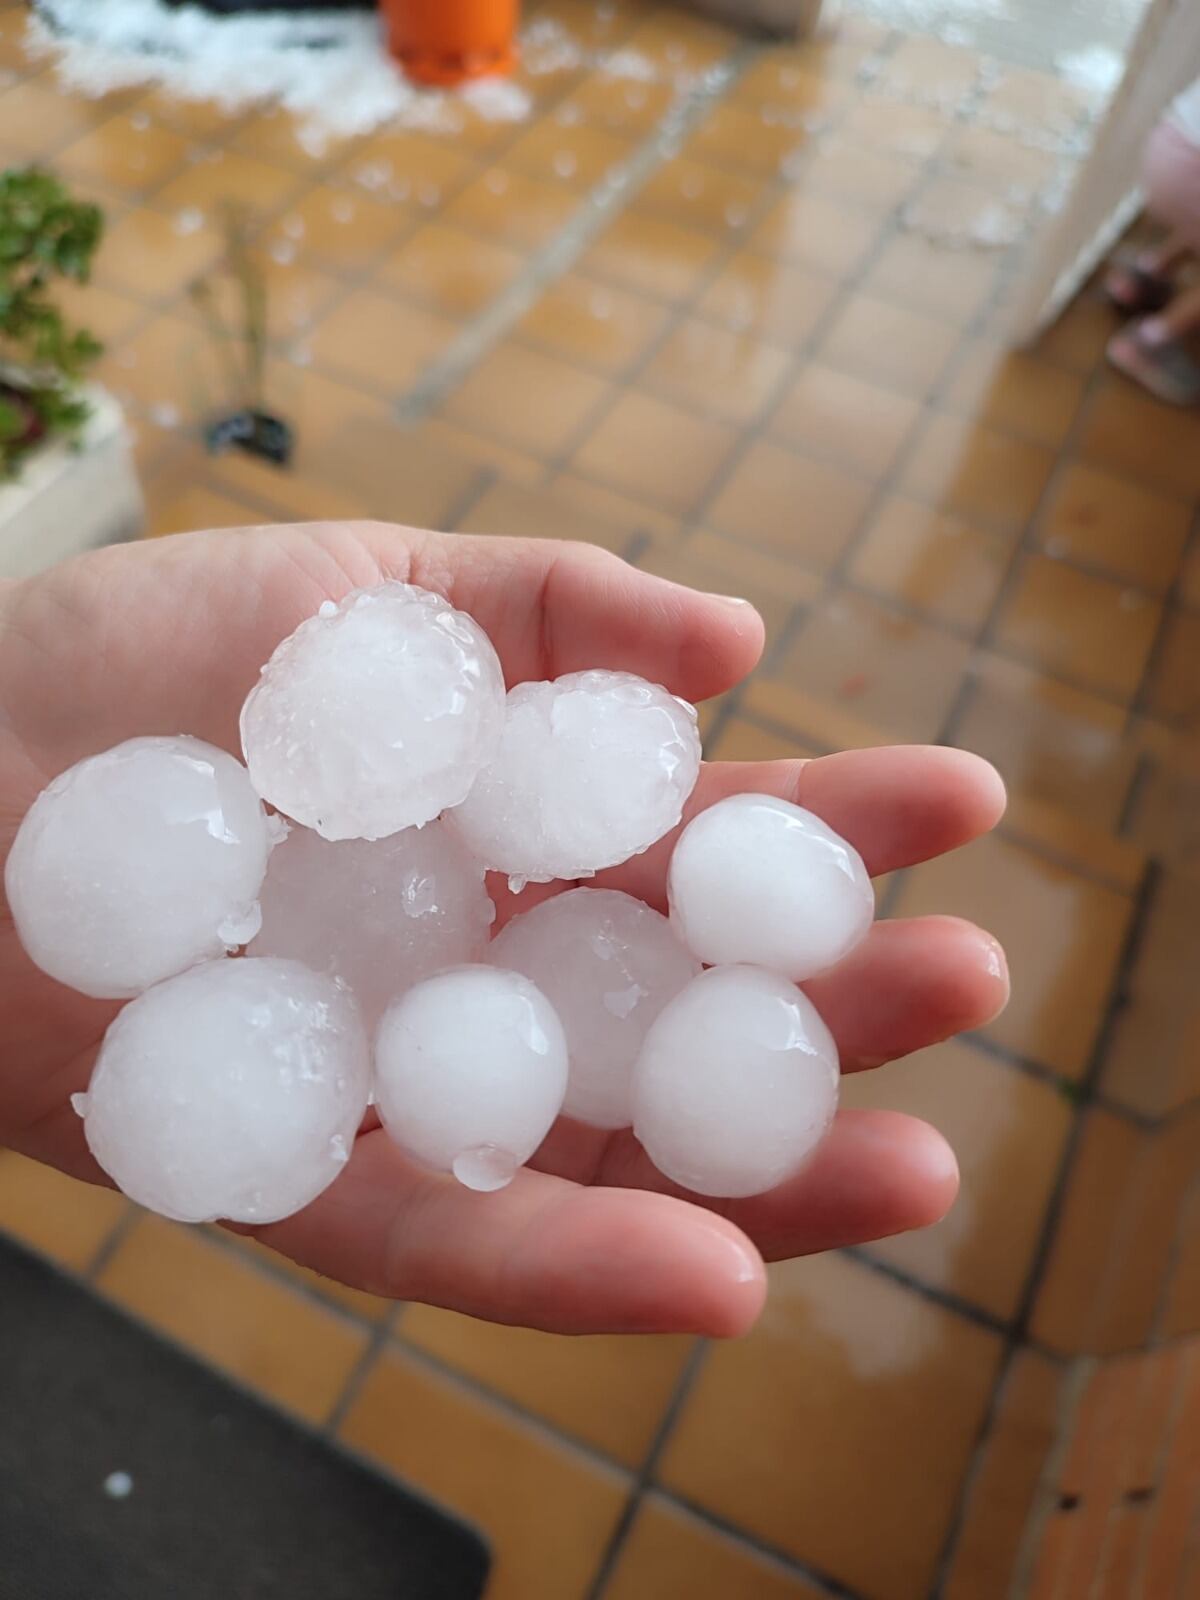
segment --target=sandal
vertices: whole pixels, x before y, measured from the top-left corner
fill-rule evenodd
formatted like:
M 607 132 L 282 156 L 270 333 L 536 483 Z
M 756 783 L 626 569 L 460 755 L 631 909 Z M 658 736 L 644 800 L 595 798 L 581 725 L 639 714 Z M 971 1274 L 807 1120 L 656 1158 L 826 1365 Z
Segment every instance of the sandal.
M 1160 311 L 1168 304 L 1174 294 L 1174 285 L 1168 277 L 1141 266 L 1134 259 L 1115 261 L 1105 280 L 1104 291 L 1113 307 L 1123 314 L 1134 315 Z
M 1114 367 L 1163 402 L 1180 407 L 1200 405 L 1200 365 L 1184 342 L 1178 339 L 1148 340 L 1141 323 L 1134 323 L 1113 336 L 1107 347 L 1107 358 Z

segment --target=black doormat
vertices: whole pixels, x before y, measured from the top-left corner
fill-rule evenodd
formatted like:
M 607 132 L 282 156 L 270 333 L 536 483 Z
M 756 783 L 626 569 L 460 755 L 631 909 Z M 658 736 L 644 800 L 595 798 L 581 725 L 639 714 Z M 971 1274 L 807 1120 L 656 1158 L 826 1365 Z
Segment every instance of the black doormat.
M 486 1548 L 475 1532 L 394 1485 L 249 1396 L 99 1300 L 44 1262 L 0 1236 L 0 1597 L 4 1600 L 479 1600 L 489 1567 Z

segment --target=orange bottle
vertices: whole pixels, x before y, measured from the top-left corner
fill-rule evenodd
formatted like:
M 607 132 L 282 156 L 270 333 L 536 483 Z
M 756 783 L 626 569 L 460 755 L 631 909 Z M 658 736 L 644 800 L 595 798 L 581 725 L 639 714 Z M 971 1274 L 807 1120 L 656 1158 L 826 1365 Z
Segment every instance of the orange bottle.
M 510 71 L 515 62 L 519 0 L 380 0 L 388 28 L 390 51 L 413 81 L 429 85 L 452 86 L 472 78 Z

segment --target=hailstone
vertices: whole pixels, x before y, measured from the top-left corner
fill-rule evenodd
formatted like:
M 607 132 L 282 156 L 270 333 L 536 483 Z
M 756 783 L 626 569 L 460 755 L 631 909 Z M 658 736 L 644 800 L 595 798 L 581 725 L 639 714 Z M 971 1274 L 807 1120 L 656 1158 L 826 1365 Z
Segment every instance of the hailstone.
M 19 828 L 6 865 L 5 888 L 18 935 L 34 963 L 58 981 L 94 998 L 128 998 L 203 960 L 214 958 L 252 938 L 259 925 L 258 899 L 273 842 L 284 831 L 281 822 L 267 817 L 241 763 L 225 752 L 192 737 L 140 737 L 84 760 L 57 777 L 34 803 Z
M 496 653 L 479 624 L 437 595 L 399 582 L 352 593 L 338 605 L 329 602 L 279 644 L 242 709 L 242 740 L 251 779 L 260 794 L 280 811 L 331 840 L 378 839 L 427 822 L 463 800 L 479 772 L 495 755 L 504 719 L 504 681 Z
M 446 966 L 478 960 L 485 951 L 495 911 L 485 887 L 484 871 L 454 832 L 438 821 L 421 828 L 408 828 L 381 841 L 327 841 L 307 829 L 296 828 L 272 856 L 261 897 L 263 924 L 249 954 L 288 957 L 341 977 L 353 991 L 369 1032 L 375 1029 L 388 1003 L 414 984 Z
M 629 1126 L 632 1121 L 632 1072 L 648 1028 L 667 1004 L 702 968 L 678 941 L 665 917 L 641 901 L 617 891 L 579 887 L 556 896 L 512 920 L 489 946 L 488 961 L 526 975 L 547 996 L 563 1024 L 571 1060 L 564 1112 L 584 1122 L 609 1130 Z
M 536 1150 L 558 1115 L 566 1089 L 568 1066 L 567 1047 L 561 1023 L 546 997 L 522 975 L 472 964 L 448 970 L 413 987 L 386 1012 L 376 1039 L 374 1097 L 385 1130 L 408 1155 L 432 1168 L 453 1173 L 467 1187 L 483 1191 L 503 1187 Z
M 288 1217 L 316 1198 L 344 1169 L 369 1097 L 369 1051 L 357 1009 L 346 987 L 293 961 L 253 958 L 206 963 L 156 986 L 129 1004 L 110 1025 L 86 1094 L 74 1097 L 92 1154 L 123 1191 L 144 1206 L 179 1221 L 198 1222 L 221 1218 L 260 1225 Z
M 858 852 L 813 813 L 769 795 L 738 794 L 718 802 L 693 818 L 680 836 L 669 864 L 668 889 L 671 921 L 680 939 L 706 964 L 749 963 L 774 970 L 800 982 L 837 963 L 868 933 L 875 910 L 870 879 Z
M 709 1196 L 735 1198 L 766 1192 L 792 1175 L 817 1146 L 832 1120 L 838 1099 L 839 1063 L 835 1041 L 810 1000 L 779 974 L 747 966 L 710 968 L 692 981 L 665 1008 L 649 1031 L 634 1074 L 634 1131 L 653 1163 L 667 1176 L 688 1190 Z
M 661 687 L 624 672 L 593 670 L 566 675 L 552 682 L 527 682 L 508 694 L 503 736 L 495 761 L 483 771 L 452 820 L 474 853 L 489 867 L 508 873 L 516 888 L 527 882 L 586 877 L 644 851 L 677 824 L 700 771 L 700 744 L 695 709 Z

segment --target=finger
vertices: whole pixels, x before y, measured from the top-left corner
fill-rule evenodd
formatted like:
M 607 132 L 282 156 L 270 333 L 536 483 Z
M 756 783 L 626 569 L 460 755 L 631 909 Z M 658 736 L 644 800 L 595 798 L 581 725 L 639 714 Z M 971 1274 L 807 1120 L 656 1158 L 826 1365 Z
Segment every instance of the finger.
M 993 937 L 970 923 L 948 915 L 876 922 L 865 940 L 836 967 L 802 985 L 837 1039 L 843 1072 L 877 1066 L 988 1023 L 1004 1008 L 1009 996 L 1009 977 L 1003 950 Z
M 745 1232 L 769 1261 L 862 1243 L 934 1223 L 944 1216 L 958 1192 L 958 1169 L 954 1154 L 941 1134 L 922 1121 L 895 1111 L 840 1110 L 830 1131 L 813 1156 L 793 1178 L 766 1194 L 735 1201 L 705 1200 L 679 1188 L 654 1167 L 630 1131 L 611 1140 L 598 1181 L 643 1188 L 708 1205 Z
M 425 1301 L 487 1319 L 559 1332 L 691 1332 L 724 1337 L 746 1331 L 761 1310 L 766 1283 L 760 1256 L 734 1224 L 664 1194 L 581 1188 L 562 1179 L 524 1168 L 505 1191 L 483 1195 L 466 1190 L 450 1178 L 418 1171 L 380 1131 L 360 1138 L 349 1166 L 332 1189 L 296 1217 L 258 1231 L 259 1239 L 317 1271 L 387 1297 Z
M 768 1261 L 863 1243 L 937 1223 L 948 1212 L 957 1194 L 959 1181 L 956 1157 L 943 1136 L 929 1124 L 899 1112 L 876 1110 L 843 1110 L 829 1135 L 800 1174 L 772 1192 L 731 1205 L 726 1214 L 752 1237 Z
M 638 571 L 605 550 L 581 544 L 438 534 L 375 522 L 338 522 L 217 530 L 95 551 L 19 586 L 10 603 L 10 638 L 39 640 L 38 650 L 14 649 L 6 663 L 16 730 L 43 770 L 41 782 L 84 754 L 133 735 L 185 731 L 237 751 L 239 707 L 274 648 L 325 601 L 394 578 L 434 590 L 474 617 L 495 644 L 510 683 L 592 667 L 632 670 L 693 701 L 719 693 L 744 677 L 762 653 L 763 625 L 751 606 L 694 591 Z M 143 670 L 153 655 L 156 671 Z
M 811 760 L 707 764 L 685 811 L 682 827 L 697 813 L 736 792 L 775 795 L 814 812 L 857 848 L 873 876 L 920 862 L 962 845 L 993 828 L 1004 812 L 1005 796 L 1002 780 L 988 761 L 967 752 L 935 746 L 899 746 L 839 753 Z M 596 883 L 622 889 L 659 907 L 664 905 L 666 869 L 680 829 L 674 830 L 641 856 L 598 876 Z
M 509 683 L 593 668 L 625 670 L 647 678 L 694 702 L 720 693 L 741 680 L 755 666 L 763 647 L 763 623 L 753 607 L 740 599 L 702 593 L 638 570 L 603 548 L 581 544 L 471 536 L 438 536 L 433 543 L 433 567 L 420 549 L 414 556 L 412 581 L 442 589 L 485 628 L 500 654 Z M 452 565 L 444 575 L 435 569 L 448 555 Z

